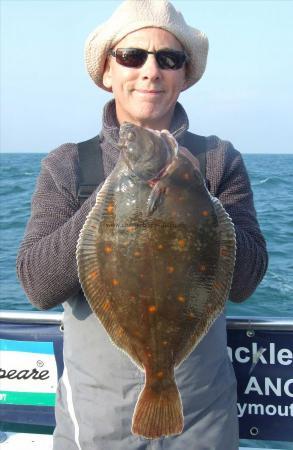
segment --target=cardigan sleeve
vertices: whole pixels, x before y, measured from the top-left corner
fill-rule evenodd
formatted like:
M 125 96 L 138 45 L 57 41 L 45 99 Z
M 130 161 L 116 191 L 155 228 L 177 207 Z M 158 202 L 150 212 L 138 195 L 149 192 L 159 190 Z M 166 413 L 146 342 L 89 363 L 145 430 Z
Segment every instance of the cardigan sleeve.
M 27 225 L 24 237 L 19 249 L 16 266 L 18 278 L 31 303 L 38 309 L 48 309 L 58 305 L 80 290 L 75 253 L 79 233 L 88 214 L 95 202 L 96 191 L 80 207 L 76 194 L 76 183 L 78 167 L 77 148 L 76 144 L 65 144 L 49 154 L 42 162 L 41 172 L 38 178 L 35 191 L 32 198 L 31 215 Z
M 232 283 L 229 297 L 231 301 L 237 302 L 241 302 L 250 297 L 265 275 L 268 263 L 268 256 L 266 248 L 266 243 L 259 226 L 253 200 L 253 194 L 248 174 L 241 154 L 228 142 L 219 140 L 219 148 L 211 152 L 207 159 L 210 163 L 210 178 L 213 179 L 211 192 L 220 200 L 223 206 L 230 216 L 234 224 L 236 235 L 236 259 Z

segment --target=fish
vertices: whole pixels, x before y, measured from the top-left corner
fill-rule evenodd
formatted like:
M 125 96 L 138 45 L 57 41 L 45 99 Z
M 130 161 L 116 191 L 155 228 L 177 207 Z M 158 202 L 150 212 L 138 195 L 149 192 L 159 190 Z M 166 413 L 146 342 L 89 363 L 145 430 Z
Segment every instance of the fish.
M 79 280 L 86 298 L 92 310 L 107 332 L 112 343 L 125 353 L 139 369 L 145 373 L 145 384 L 139 395 L 133 412 L 131 432 L 148 439 L 153 439 L 181 434 L 185 425 L 181 397 L 176 383 L 175 370 L 194 350 L 224 308 L 230 290 L 235 262 L 236 242 L 233 222 L 218 199 L 210 194 L 193 156 L 179 144 L 168 130 L 155 131 L 126 122 L 120 125 L 119 140 L 120 153 L 118 161 L 97 195 L 95 204 L 89 213 L 79 235 L 76 253 Z

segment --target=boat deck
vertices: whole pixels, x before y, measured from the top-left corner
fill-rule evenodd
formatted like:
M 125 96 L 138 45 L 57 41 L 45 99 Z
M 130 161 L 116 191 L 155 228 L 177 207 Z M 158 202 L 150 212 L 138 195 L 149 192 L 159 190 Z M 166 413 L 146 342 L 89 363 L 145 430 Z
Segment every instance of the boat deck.
M 38 449 L 47 450 L 52 450 L 52 435 L 36 434 L 32 434 L 20 433 L 0 432 L 0 440 L 1 450 L 17 450 L 34 450 Z M 240 447 L 239 450 L 260 450 L 256 448 Z M 279 450 L 277 449 L 270 449 L 273 450 Z
M 0 440 L 1 450 L 17 450 L 34 450 L 38 449 L 47 450 L 52 450 L 52 435 L 36 434 L 19 433 L 7 432 L 0 432 Z

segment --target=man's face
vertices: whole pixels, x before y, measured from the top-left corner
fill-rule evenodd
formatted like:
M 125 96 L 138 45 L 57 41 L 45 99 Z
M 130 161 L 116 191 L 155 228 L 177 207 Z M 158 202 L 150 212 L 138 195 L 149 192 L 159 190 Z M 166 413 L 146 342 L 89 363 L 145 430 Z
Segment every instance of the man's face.
M 175 105 L 181 91 L 185 86 L 185 66 L 177 70 L 171 70 L 161 69 L 156 62 L 154 55 L 149 55 L 143 66 L 139 68 L 131 68 L 123 66 L 117 63 L 114 57 L 110 56 L 108 58 L 103 77 L 103 82 L 106 87 L 112 89 L 116 104 L 116 112 L 119 123 L 126 121 L 142 126 L 160 130 L 164 128 L 169 128 Z M 163 49 L 183 50 L 181 45 L 177 39 L 169 32 L 158 28 L 144 28 L 131 33 L 126 36 L 116 45 L 114 49 L 130 47 L 144 49 L 150 51 L 156 51 Z

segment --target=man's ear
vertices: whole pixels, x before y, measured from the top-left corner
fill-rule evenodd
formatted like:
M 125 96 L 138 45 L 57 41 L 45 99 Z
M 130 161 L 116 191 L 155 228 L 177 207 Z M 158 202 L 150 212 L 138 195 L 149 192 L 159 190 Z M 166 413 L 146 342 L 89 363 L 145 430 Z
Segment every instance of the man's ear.
M 103 76 L 103 83 L 106 88 L 111 89 L 112 89 L 112 75 L 111 66 L 109 60 L 109 58 L 106 59 L 106 61 Z

